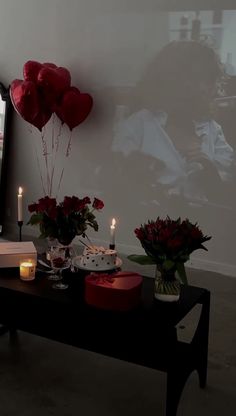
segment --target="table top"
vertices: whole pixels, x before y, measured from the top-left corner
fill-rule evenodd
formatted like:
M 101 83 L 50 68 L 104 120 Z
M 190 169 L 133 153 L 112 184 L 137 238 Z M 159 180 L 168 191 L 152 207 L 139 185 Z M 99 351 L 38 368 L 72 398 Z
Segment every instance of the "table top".
M 87 305 L 84 300 L 84 284 L 85 272 L 73 273 L 68 273 L 65 277 L 69 284 L 69 288 L 65 290 L 56 290 L 52 288 L 52 281 L 47 280 L 47 275 L 40 272 L 32 282 L 20 281 L 18 269 L 0 269 L 0 322 L 10 327 L 22 330 L 27 332 L 98 353 L 149 367 L 166 371 L 171 364 L 170 357 L 174 357 L 174 351 L 178 351 L 179 345 L 177 337 L 176 326 L 181 320 L 197 303 L 204 303 L 209 293 L 206 289 L 189 286 L 181 286 L 180 301 L 174 303 L 162 302 L 154 299 L 154 279 L 145 277 L 143 279 L 141 302 L 139 306 L 127 312 L 116 312 L 98 309 Z
M 12 293 L 19 298 L 22 296 L 51 302 L 56 307 L 60 305 L 74 309 L 79 313 L 84 314 L 93 313 L 95 308 L 89 307 L 84 300 L 84 284 L 85 272 L 72 273 L 66 274 L 65 278 L 69 284 L 69 288 L 65 290 L 56 290 L 52 288 L 52 281 L 47 280 L 47 275 L 41 272 L 36 274 L 35 280 L 28 282 L 20 280 L 19 275 L 19 271 L 17 268 L 5 269 L 0 269 L 0 297 L 5 296 L 10 297 Z M 181 286 L 180 301 L 171 303 L 158 301 L 154 299 L 154 279 L 143 276 L 142 295 L 140 306 L 128 312 L 115 312 L 100 310 L 96 309 L 96 316 L 103 316 L 107 314 L 117 318 L 138 315 L 151 316 L 155 316 L 155 321 L 174 326 L 186 316 L 189 311 L 198 303 L 202 303 L 202 298 L 207 291 L 206 289 L 192 286 Z

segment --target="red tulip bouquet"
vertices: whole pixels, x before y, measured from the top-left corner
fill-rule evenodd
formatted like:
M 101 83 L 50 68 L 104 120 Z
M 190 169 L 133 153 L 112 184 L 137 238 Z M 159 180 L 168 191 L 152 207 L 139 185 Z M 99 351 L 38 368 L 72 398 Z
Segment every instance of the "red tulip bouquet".
M 193 224 L 187 219 L 182 221 L 180 217 L 174 221 L 167 216 L 164 220 L 158 217 L 156 221 L 152 220 L 138 228 L 135 229 L 135 233 L 146 253 L 146 255 L 132 255 L 127 258 L 140 264 L 156 264 L 158 269 L 163 276 L 167 273 L 176 272 L 177 270 L 180 280 L 187 285 L 187 278 L 184 263 L 189 260 L 191 253 L 198 249 L 202 249 L 207 250 L 203 244 L 205 242 L 211 239 L 211 236 L 204 236 L 197 223 Z
M 85 197 L 81 199 L 75 196 L 70 197 L 65 195 L 63 202 L 57 203 L 56 199 L 46 196 L 46 197 L 39 199 L 37 203 L 34 203 L 28 206 L 28 209 L 32 214 L 28 224 L 35 225 L 39 225 L 41 234 L 40 237 L 44 238 L 48 237 L 52 239 L 56 239 L 63 245 L 69 245 L 77 234 L 86 237 L 86 231 L 89 226 L 96 231 L 98 231 L 98 224 L 95 218 L 94 211 L 100 211 L 104 206 L 104 202 L 96 198 L 95 197 L 92 203 L 89 197 Z

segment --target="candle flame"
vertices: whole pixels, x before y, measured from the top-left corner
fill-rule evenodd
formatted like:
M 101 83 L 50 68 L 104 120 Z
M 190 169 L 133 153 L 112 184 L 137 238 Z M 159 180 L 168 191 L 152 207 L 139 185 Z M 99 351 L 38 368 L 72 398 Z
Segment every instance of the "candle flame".
M 32 267 L 34 265 L 33 262 L 27 261 L 22 262 L 20 263 L 20 267 Z
M 111 227 L 114 228 L 116 224 L 116 221 L 114 217 L 112 220 Z
M 18 195 L 22 195 L 23 191 L 22 187 L 19 187 L 18 193 L 20 194 Z

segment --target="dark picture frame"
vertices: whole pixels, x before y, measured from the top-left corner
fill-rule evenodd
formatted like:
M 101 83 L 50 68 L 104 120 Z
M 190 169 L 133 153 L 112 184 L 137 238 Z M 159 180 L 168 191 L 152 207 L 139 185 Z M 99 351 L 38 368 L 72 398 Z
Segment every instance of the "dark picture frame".
M 3 138 L 2 153 L 2 157 L 0 165 L 0 235 L 4 234 L 3 233 L 5 213 L 5 204 L 7 176 L 7 172 L 9 141 L 9 128 L 10 116 L 12 108 L 10 97 L 9 88 L 6 88 L 0 81 L 0 90 L 1 98 L 5 103 L 5 112 L 4 121 Z

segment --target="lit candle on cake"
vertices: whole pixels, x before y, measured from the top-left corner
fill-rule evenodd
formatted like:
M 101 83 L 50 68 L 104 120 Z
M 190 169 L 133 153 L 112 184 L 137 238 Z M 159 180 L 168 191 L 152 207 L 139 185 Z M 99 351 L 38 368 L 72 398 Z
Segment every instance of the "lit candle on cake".
M 23 194 L 22 196 L 23 191 L 22 187 L 19 187 L 18 192 L 18 222 L 24 221 L 23 220 L 23 213 L 22 206 Z
M 115 247 L 115 229 L 116 221 L 113 217 L 112 222 L 110 228 L 110 249 L 114 249 Z

